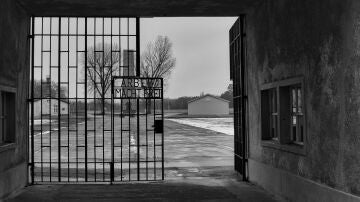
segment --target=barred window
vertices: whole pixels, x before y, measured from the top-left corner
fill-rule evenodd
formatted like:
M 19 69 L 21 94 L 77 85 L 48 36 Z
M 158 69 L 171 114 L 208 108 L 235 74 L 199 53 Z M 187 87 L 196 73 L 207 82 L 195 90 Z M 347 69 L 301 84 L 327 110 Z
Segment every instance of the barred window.
M 275 143 L 278 143 L 284 145 L 294 145 L 303 146 L 305 141 L 305 124 L 304 105 L 303 86 L 301 78 L 295 78 L 275 82 L 263 85 L 261 92 L 261 120 L 262 140 L 271 140 Z

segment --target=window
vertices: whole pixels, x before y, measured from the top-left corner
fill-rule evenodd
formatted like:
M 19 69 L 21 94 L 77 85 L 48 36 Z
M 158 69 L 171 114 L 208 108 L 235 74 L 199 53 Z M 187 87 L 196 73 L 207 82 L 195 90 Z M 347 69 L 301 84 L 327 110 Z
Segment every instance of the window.
M 302 94 L 301 90 L 302 90 L 300 85 L 296 85 L 298 86 L 293 86 L 290 88 L 291 94 L 290 92 L 291 108 L 291 141 L 295 143 L 302 144 L 303 144 L 304 138 L 304 119 L 302 103 Z
M 53 106 L 53 112 L 56 113 L 58 112 L 58 106 L 59 105 L 55 104 Z
M 15 93 L 6 91 L 0 89 L 0 145 L 8 144 L 9 143 L 13 143 L 15 139 Z
M 302 85 L 302 78 L 295 78 L 263 85 L 261 92 L 261 116 L 262 140 L 270 140 L 274 143 L 278 143 L 280 145 L 294 145 L 303 146 L 305 137 L 305 121 L 303 100 L 304 100 Z

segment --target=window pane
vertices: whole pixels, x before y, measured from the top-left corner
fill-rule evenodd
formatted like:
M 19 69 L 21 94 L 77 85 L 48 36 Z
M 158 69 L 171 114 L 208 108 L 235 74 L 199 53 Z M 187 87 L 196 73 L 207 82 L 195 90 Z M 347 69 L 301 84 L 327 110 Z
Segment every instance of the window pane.
M 278 125 L 277 102 L 277 93 L 276 89 L 270 89 L 269 92 L 269 102 L 270 114 L 269 118 L 271 119 L 269 121 L 270 125 L 270 138 L 277 138 L 278 136 Z
M 291 132 L 291 137 L 292 141 L 297 141 L 297 118 L 296 116 L 292 116 Z
M 296 101 L 297 101 L 296 94 L 296 90 L 294 89 L 292 89 L 292 112 L 295 113 L 296 113 L 297 110 L 296 109 L 297 106 Z
M 276 138 L 277 136 L 277 116 L 275 115 L 271 115 L 270 120 L 271 127 L 270 136 L 272 138 Z
M 272 124 L 271 128 L 272 126 L 272 131 L 270 132 L 272 132 L 271 136 L 272 138 L 275 137 L 276 132 L 275 121 L 274 116 L 272 116 Z
M 297 97 L 298 95 L 298 112 L 301 113 L 302 113 L 302 99 L 301 88 L 298 88 L 297 93 L 298 93 Z
M 277 111 L 277 94 L 275 89 L 272 90 L 273 94 L 273 101 L 272 99 L 273 105 L 273 110 L 274 108 L 273 112 L 276 113 Z
M 293 116 L 292 120 L 292 124 L 295 125 L 297 124 L 297 117 L 295 116 Z
M 275 132 L 273 136 L 275 138 L 277 138 L 278 131 L 277 124 L 277 116 L 274 116 L 274 132 Z
M 305 117 L 302 116 L 298 117 L 299 121 L 298 119 L 299 125 L 299 141 L 302 142 L 304 141 L 304 120 L 303 118 Z
M 15 127 L 15 118 L 14 114 L 15 108 L 15 93 L 11 92 L 1 92 L 0 90 L 0 144 L 5 143 L 13 142 L 14 141 Z
M 292 140 L 295 141 L 297 140 L 296 127 L 297 126 L 292 126 Z
M 270 112 L 272 113 L 276 113 L 277 111 L 277 96 L 276 91 L 275 89 L 271 89 L 270 91 L 269 89 L 270 99 Z

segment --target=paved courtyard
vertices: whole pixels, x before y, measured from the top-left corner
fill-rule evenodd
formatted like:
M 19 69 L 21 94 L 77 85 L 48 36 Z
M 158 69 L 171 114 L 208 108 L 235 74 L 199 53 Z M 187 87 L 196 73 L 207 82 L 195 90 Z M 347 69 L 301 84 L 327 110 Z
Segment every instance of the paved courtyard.
M 56 122 L 40 125 L 35 125 L 34 147 L 35 181 L 42 182 L 58 181 L 59 158 L 61 163 L 61 175 L 60 179 L 62 182 L 85 181 L 85 169 L 87 169 L 88 181 L 110 181 L 110 167 L 112 148 L 114 151 L 115 181 L 137 179 L 136 117 L 114 118 L 114 148 L 112 147 L 111 134 L 111 121 L 110 116 L 99 117 L 87 119 L 87 144 L 85 144 L 85 120 L 80 120 L 67 123 L 67 119 L 61 121 L 60 125 Z M 191 168 L 189 173 L 201 174 L 201 172 L 191 167 L 211 167 L 220 165 L 233 168 L 233 136 L 213 131 L 178 123 L 166 118 L 165 123 L 164 144 L 165 178 L 180 177 L 184 175 L 182 169 Z M 153 115 L 140 117 L 139 157 L 140 163 L 140 179 L 158 179 L 162 177 L 161 164 L 162 157 L 161 134 L 156 134 L 152 131 Z M 130 125 L 131 130 L 120 132 L 120 130 L 128 129 Z
M 10 201 L 277 201 L 275 198 L 257 186 L 247 183 L 241 181 L 241 177 L 237 173 L 233 171 L 233 136 L 224 134 L 210 130 L 177 123 L 166 119 L 165 124 L 165 181 L 133 183 L 123 183 L 111 185 L 107 184 L 101 185 L 89 185 L 85 184 L 79 185 L 36 185 L 27 187 L 18 195 Z

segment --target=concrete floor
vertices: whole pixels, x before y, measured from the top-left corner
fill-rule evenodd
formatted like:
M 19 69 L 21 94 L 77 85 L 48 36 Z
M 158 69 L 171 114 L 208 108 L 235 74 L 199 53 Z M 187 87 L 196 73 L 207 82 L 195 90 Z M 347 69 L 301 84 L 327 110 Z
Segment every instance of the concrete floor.
M 144 183 L 132 183 L 112 185 L 36 185 L 26 188 L 16 197 L 8 201 L 16 201 L 20 202 L 27 201 L 32 201 L 36 202 L 43 201 L 238 201 L 261 202 L 268 202 L 277 201 L 270 195 L 266 193 L 261 189 L 253 185 L 235 180 L 226 179 L 220 180 L 208 178 L 206 179 L 201 177 L 196 179 L 178 180 L 175 181 L 171 180 L 162 182 Z
M 165 181 L 137 183 L 136 182 L 111 185 L 103 185 L 99 184 L 93 185 L 84 184 L 70 185 L 38 185 L 30 186 L 24 189 L 18 194 L 7 201 L 255 201 L 253 202 L 262 201 L 280 201 L 257 186 L 247 183 L 241 181 L 241 177 L 237 173 L 233 171 L 233 165 L 232 148 L 233 136 L 226 135 L 208 130 L 180 124 L 170 121 L 165 121 L 166 134 L 165 139 L 165 168 Z

